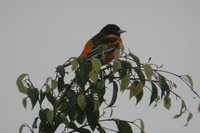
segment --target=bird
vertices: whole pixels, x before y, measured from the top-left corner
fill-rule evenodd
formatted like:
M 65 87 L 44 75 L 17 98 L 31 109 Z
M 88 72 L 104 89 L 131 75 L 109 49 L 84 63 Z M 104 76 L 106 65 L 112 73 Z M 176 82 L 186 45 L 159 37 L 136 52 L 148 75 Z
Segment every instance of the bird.
M 119 26 L 115 24 L 108 24 L 102 28 L 97 34 L 87 41 L 79 57 L 84 57 L 88 60 L 86 61 L 91 61 L 93 57 L 100 59 L 102 65 L 109 64 L 114 58 L 115 60 L 115 50 L 124 48 L 122 43 L 123 41 L 120 35 L 125 32 L 126 32 L 125 30 L 121 30 Z M 68 66 L 68 63 L 67 65 L 64 66 Z

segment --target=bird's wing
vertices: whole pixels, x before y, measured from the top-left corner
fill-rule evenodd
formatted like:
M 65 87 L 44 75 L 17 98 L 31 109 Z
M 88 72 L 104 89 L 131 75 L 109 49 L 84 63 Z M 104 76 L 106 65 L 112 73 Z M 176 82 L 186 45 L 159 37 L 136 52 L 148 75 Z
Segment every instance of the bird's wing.
M 120 45 L 116 37 L 106 37 L 99 40 L 99 41 L 95 43 L 95 46 L 87 56 L 88 60 L 90 60 L 94 57 L 99 58 L 103 58 L 103 56 L 105 56 L 111 52 L 115 51 L 118 47 Z

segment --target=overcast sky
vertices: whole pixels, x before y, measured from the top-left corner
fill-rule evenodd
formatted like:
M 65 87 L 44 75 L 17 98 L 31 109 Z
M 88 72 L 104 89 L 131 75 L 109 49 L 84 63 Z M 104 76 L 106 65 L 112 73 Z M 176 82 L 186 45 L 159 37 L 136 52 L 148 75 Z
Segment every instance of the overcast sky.
M 193 77 L 195 88 L 200 94 L 200 81 L 199 83 L 200 71 L 199 53 L 200 47 L 200 0 L 194 0 L 125 0 L 119 2 L 116 0 L 103 0 L 99 1 L 91 0 L 86 0 L 70 2 L 66 0 L 34 0 L 30 1 L 24 0 L 0 0 L 0 58 L 1 62 L 0 77 L 1 88 L 0 99 L 0 132 L 5 133 L 13 133 L 18 132 L 19 126 L 25 122 L 31 124 L 38 112 L 38 110 L 31 111 L 30 101 L 27 109 L 23 108 L 21 101 L 24 95 L 19 93 L 16 86 L 16 79 L 20 74 L 24 72 L 29 74 L 34 84 L 39 88 L 41 87 L 48 76 L 52 76 L 56 66 L 63 63 L 70 57 L 79 55 L 87 40 L 97 33 L 103 26 L 109 23 L 115 23 L 128 32 L 122 35 L 126 49 L 131 49 L 131 51 L 140 57 L 142 62 L 146 62 L 150 56 L 153 62 L 160 65 L 164 64 L 164 69 L 180 74 L 189 74 Z M 174 99 L 172 109 L 169 111 L 164 108 L 161 103 L 158 108 L 148 107 L 150 95 L 146 94 L 144 100 L 137 106 L 135 106 L 135 99 L 128 100 L 128 94 L 123 94 L 118 101 L 119 106 L 114 115 L 124 119 L 134 120 L 139 117 L 145 121 L 145 128 L 148 133 L 199 133 L 200 129 L 200 117 L 197 111 L 198 102 L 191 97 L 195 96 L 188 90 L 187 86 L 183 85 L 177 79 L 178 91 L 186 100 L 189 105 L 189 109 L 195 114 L 193 119 L 188 127 L 183 127 L 187 116 L 177 120 L 171 119 L 180 110 L 179 102 Z

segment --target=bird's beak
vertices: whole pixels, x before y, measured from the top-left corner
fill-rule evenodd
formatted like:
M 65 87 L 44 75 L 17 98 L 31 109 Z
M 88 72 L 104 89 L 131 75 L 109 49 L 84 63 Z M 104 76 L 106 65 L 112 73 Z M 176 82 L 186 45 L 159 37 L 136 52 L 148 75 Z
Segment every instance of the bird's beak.
M 126 32 L 125 30 L 119 30 L 118 33 L 120 34 Z

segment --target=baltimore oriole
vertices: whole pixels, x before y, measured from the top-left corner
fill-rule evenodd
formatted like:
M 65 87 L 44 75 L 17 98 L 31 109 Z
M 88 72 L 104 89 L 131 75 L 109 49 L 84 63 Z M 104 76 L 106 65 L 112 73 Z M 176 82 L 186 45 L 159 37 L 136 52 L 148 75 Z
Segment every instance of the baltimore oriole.
M 119 26 L 118 26 L 114 24 L 107 24 L 106 26 L 101 29 L 99 33 L 98 33 L 87 42 L 81 54 L 80 53 L 80 57 L 86 57 L 89 62 L 93 57 L 99 58 L 102 62 L 103 65 L 110 63 L 114 58 L 115 60 L 115 55 L 114 53 L 116 49 L 121 49 L 123 48 L 122 43 L 122 39 L 120 36 L 120 34 L 126 32 L 126 31 L 120 29 Z M 63 66 L 67 66 L 70 64 L 67 64 Z

